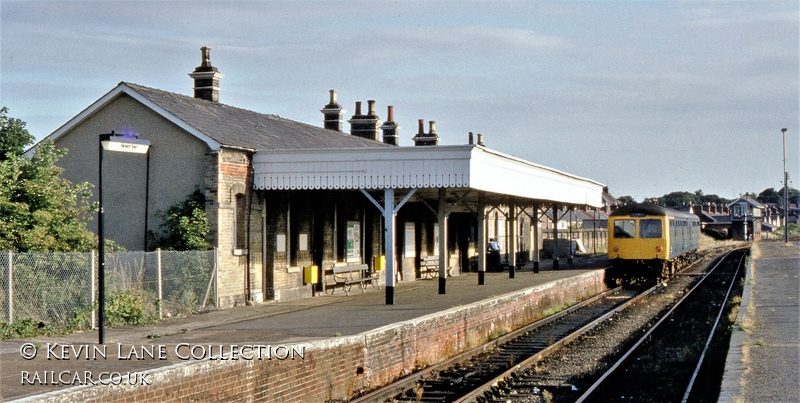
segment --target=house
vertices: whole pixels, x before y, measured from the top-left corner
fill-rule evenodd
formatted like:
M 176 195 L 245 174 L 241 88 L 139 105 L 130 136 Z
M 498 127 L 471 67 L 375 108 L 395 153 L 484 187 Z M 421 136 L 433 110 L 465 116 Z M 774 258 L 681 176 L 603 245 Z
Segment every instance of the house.
M 147 232 L 159 230 L 162 212 L 199 189 L 205 197 L 205 209 L 212 228 L 207 240 L 217 248 L 217 307 L 227 307 L 270 299 L 281 300 L 313 295 L 322 290 L 320 283 L 306 283 L 306 270 L 316 270 L 320 279 L 328 279 L 333 264 L 369 264 L 374 270 L 385 257 L 387 304 L 396 280 L 412 281 L 421 276 L 421 261 L 434 256 L 455 273 L 484 268 L 484 247 L 488 237 L 509 234 L 505 249 L 512 267 L 519 252 L 534 254 L 535 245 L 519 235 L 537 221 L 537 214 L 519 214 L 526 209 L 538 209 L 545 204 L 600 207 L 602 184 L 502 154 L 477 144 L 441 146 L 432 120 L 426 132 L 422 119 L 412 147 L 398 147 L 399 125 L 393 121 L 393 108 L 388 106 L 387 122 L 381 122 L 372 99 L 364 112 L 359 101 L 350 120 L 350 134 L 343 131 L 345 110 L 337 102 L 336 91 L 330 90 L 329 102 L 321 109 L 323 128 L 221 104 L 219 82 L 224 76 L 211 62 L 208 48 L 203 47 L 201 65 L 189 74 L 194 83 L 194 97 L 122 82 L 46 138 L 71 151 L 59 163 L 67 180 L 98 183 L 99 135 L 110 132 L 145 139 L 152 144 L 147 158 L 123 153 L 103 152 L 103 193 L 106 237 L 131 250 L 145 249 Z M 519 186 L 526 181 L 541 186 Z M 440 277 L 440 293 L 446 280 Z

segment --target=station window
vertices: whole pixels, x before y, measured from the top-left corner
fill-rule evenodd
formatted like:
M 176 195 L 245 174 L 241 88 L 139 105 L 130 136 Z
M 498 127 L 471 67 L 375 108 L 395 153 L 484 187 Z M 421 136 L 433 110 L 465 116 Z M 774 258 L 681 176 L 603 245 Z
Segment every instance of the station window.
M 613 238 L 635 238 L 635 220 L 631 219 L 618 219 L 614 221 L 614 225 Z
M 662 224 L 660 220 L 656 219 L 642 219 L 639 224 L 640 238 L 662 238 Z

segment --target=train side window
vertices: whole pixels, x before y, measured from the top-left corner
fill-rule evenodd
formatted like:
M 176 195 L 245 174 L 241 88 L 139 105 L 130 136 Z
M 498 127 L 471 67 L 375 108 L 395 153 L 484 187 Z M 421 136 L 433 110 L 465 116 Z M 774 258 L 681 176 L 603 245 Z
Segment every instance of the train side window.
M 662 238 L 662 224 L 660 220 L 654 219 L 641 219 L 640 224 L 639 230 L 640 238 Z
M 635 220 L 629 219 L 618 219 L 614 221 L 614 225 L 613 238 L 635 238 Z

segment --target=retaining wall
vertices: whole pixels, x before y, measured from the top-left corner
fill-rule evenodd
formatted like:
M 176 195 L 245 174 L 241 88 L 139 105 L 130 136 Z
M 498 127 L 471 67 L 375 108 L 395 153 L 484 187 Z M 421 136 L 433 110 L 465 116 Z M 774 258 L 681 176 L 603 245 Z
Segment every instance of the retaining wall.
M 214 360 L 182 363 L 145 372 L 150 385 L 130 385 L 75 387 L 29 398 L 33 400 L 56 401 L 200 401 L 235 400 L 289 402 L 321 402 L 346 399 L 358 392 L 376 388 L 427 365 L 434 364 L 542 317 L 545 311 L 581 300 L 605 290 L 604 270 L 597 270 L 487 300 L 454 308 L 408 321 L 388 325 L 365 333 L 287 346 L 304 352 L 304 358 L 277 360 Z

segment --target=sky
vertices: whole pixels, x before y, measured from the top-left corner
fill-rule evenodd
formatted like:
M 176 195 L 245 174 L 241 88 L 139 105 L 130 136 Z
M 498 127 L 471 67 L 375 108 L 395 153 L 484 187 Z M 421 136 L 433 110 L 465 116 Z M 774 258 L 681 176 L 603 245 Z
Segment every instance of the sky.
M 612 196 L 629 195 L 640 201 L 675 191 L 698 191 L 728 198 L 783 186 L 782 128 L 786 128 L 786 162 L 792 188 L 800 183 L 799 1 L 342 1 L 0 1 L 0 103 L 9 109 L 9 116 L 23 120 L 36 140 L 47 136 L 123 81 L 191 96 L 193 83 L 187 74 L 200 64 L 200 46 L 210 46 L 211 63 L 225 76 L 220 82 L 220 103 L 321 126 L 329 89 L 335 89 L 348 119 L 355 111 L 355 101 L 376 100 L 376 112 L 386 121 L 386 106 L 393 104 L 403 146 L 412 146 L 418 119 L 435 122 L 442 144 L 467 144 L 468 132 L 482 133 L 488 148 L 609 185 Z

